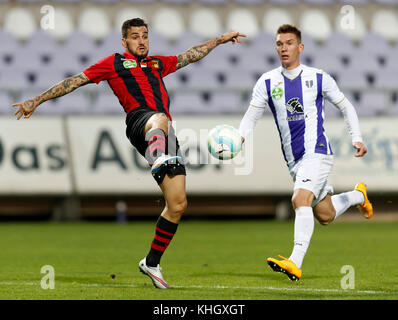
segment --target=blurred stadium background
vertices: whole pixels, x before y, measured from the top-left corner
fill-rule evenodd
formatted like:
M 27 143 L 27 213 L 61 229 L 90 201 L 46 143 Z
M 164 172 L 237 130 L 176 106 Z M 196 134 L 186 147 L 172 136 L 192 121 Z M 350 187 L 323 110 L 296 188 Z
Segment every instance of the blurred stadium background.
M 262 73 L 280 65 L 274 47 L 274 34 L 278 26 L 284 23 L 294 23 L 302 29 L 305 48 L 301 63 L 324 69 L 336 79 L 341 89 L 356 107 L 369 152 L 367 159 L 351 162 L 352 153 L 349 149 L 349 137 L 339 111 L 331 105 L 325 105 L 326 123 L 331 123 L 329 132 L 336 155 L 335 173 L 331 178 L 336 191 L 351 189 L 358 180 L 365 180 L 377 210 L 393 218 L 398 210 L 394 200 L 398 192 L 396 158 L 398 154 L 398 136 L 394 122 L 398 113 L 398 0 L 206 0 L 131 0 L 127 1 L 105 0 L 60 0 L 48 2 L 36 0 L 0 1 L 0 216 L 7 219 L 15 217 L 66 220 L 98 218 L 121 219 L 143 216 L 158 216 L 163 206 L 163 200 L 143 163 L 133 154 L 124 133 L 124 118 L 122 108 L 106 84 L 89 85 L 59 99 L 45 103 L 30 120 L 14 121 L 12 103 L 33 97 L 68 76 L 77 74 L 101 58 L 116 52 L 122 52 L 120 28 L 123 21 L 133 17 L 143 17 L 150 25 L 150 54 L 174 55 L 230 29 L 238 30 L 248 35 L 241 46 L 224 45 L 217 48 L 206 58 L 164 78 L 171 97 L 171 112 L 179 129 L 192 128 L 197 132 L 223 122 L 237 126 L 247 107 L 253 85 Z M 189 168 L 187 190 L 190 204 L 187 215 L 265 216 L 283 218 L 291 214 L 289 201 L 292 185 L 283 161 L 275 128 L 269 111 L 256 131 L 254 169 L 266 161 L 268 168 L 254 170 L 248 175 L 233 175 L 233 169 L 218 165 L 208 169 L 198 164 Z M 54 27 L 50 25 L 54 13 Z

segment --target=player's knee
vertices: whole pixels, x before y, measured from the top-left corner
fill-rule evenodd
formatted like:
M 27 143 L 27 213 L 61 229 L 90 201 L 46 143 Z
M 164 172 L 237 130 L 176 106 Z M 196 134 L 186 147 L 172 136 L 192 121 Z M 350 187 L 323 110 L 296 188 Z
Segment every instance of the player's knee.
M 336 212 L 329 212 L 329 213 L 317 216 L 317 219 L 321 225 L 326 226 L 330 224 L 330 223 L 334 221 L 335 213 Z
M 291 199 L 292 204 L 293 208 L 298 208 L 304 206 L 311 206 L 312 201 L 310 201 L 312 200 L 307 198 L 309 197 L 303 197 L 302 195 L 298 194 L 294 194 Z
M 177 217 L 180 217 L 185 211 L 187 207 L 187 201 L 186 197 L 180 197 L 176 199 L 174 199 L 168 203 L 168 209 L 171 214 Z
M 330 224 L 332 220 L 328 219 L 318 219 L 319 223 L 324 226 L 326 226 Z
M 166 135 L 168 134 L 169 120 L 165 114 L 161 113 L 156 113 L 149 119 L 147 124 L 146 127 L 146 132 L 147 132 L 152 129 L 160 129 L 164 131 Z

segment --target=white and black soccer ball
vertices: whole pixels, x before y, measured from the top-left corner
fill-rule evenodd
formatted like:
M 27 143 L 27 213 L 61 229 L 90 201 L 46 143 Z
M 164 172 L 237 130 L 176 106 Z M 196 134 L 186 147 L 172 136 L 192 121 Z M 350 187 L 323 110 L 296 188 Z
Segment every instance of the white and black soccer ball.
M 218 159 L 224 160 L 228 160 L 233 158 L 240 152 L 242 145 L 241 135 L 237 129 L 229 125 L 219 125 L 214 128 L 210 130 L 208 137 L 208 149 L 211 155 Z

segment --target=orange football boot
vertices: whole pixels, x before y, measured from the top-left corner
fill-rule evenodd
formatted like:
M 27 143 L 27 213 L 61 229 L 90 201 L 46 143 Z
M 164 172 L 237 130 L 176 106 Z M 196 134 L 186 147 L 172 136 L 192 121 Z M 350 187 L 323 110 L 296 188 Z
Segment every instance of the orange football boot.
M 284 260 L 279 260 L 272 258 L 268 258 L 267 261 L 268 265 L 276 272 L 280 272 L 284 273 L 288 276 L 290 280 L 294 281 L 298 281 L 301 277 L 302 273 L 302 270 L 297 267 L 294 263 L 294 262 L 280 255 L 278 255 L 279 257 L 283 259 Z
M 361 204 L 357 205 L 357 207 L 361 212 L 365 218 L 370 219 L 373 215 L 373 207 L 369 200 L 367 196 L 367 188 L 365 184 L 363 183 L 359 183 L 355 185 L 355 190 L 362 192 L 363 196 L 364 194 L 364 202 Z

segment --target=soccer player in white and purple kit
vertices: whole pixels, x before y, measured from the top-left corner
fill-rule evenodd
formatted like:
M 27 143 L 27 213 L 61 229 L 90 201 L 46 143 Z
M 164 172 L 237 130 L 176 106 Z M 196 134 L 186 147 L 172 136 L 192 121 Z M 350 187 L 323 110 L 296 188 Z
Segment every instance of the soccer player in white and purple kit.
M 254 129 L 256 123 L 261 117 L 265 108 L 271 109 L 281 140 L 283 154 L 294 183 L 294 190 L 292 198 L 292 204 L 295 210 L 294 235 L 294 244 L 293 251 L 288 259 L 281 256 L 282 260 L 268 258 L 267 262 L 274 271 L 285 273 L 292 280 L 300 280 L 302 273 L 301 266 L 312 236 L 314 228 L 314 216 L 322 225 L 326 225 L 333 221 L 350 207 L 356 205 L 368 220 L 373 214 L 373 208 L 368 199 L 366 187 L 363 183 L 358 183 L 352 191 L 333 196 L 333 188 L 326 182 L 333 165 L 333 153 L 328 139 L 323 128 L 324 116 L 324 99 L 328 99 L 332 103 L 342 112 L 352 139 L 353 147 L 357 150 L 355 157 L 363 157 L 367 151 L 362 139 L 357 115 L 353 106 L 339 89 L 333 78 L 322 70 L 300 64 L 300 53 L 304 51 L 304 46 L 301 42 L 301 31 L 294 26 L 290 25 L 283 25 L 277 30 L 276 41 L 276 47 L 282 66 L 263 74 L 259 79 L 254 87 L 250 105 L 242 120 L 239 128 L 243 141 Z

